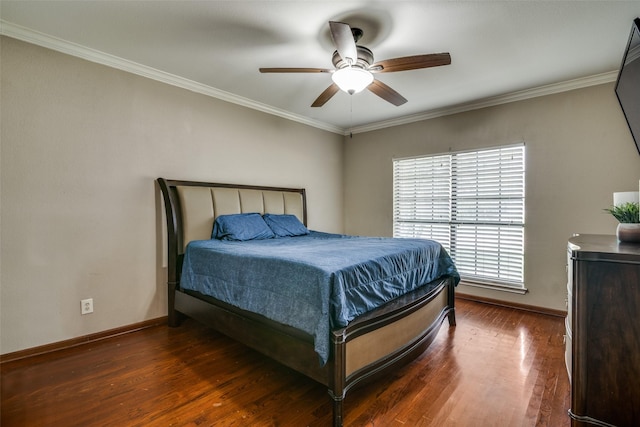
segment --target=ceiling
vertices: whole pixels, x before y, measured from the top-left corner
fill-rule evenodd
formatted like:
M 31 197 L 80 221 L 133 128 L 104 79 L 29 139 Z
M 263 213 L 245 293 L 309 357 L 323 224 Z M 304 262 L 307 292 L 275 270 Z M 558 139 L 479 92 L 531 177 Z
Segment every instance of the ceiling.
M 130 1 L 25 1 L 1 0 L 0 7 L 3 34 L 150 77 L 239 104 L 340 133 L 369 130 L 451 112 L 615 80 L 634 17 L 640 16 L 640 1 L 374 1 Z M 258 67 L 303 67 L 332 68 L 331 57 L 334 49 L 327 24 L 331 20 L 346 22 L 365 31 L 358 44 L 371 48 L 376 60 L 428 53 L 450 52 L 452 65 L 375 75 L 409 100 L 398 108 L 367 91 L 352 96 L 340 91 L 320 109 L 309 106 L 331 82 L 329 74 L 260 74 Z

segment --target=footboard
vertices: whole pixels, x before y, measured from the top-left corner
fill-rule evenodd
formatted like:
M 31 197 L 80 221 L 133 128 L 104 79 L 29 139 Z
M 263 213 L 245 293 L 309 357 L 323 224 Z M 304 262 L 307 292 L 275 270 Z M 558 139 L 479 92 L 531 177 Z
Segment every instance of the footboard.
M 429 286 L 401 297 L 374 311 L 359 317 L 346 327 L 333 332 L 333 350 L 335 367 L 330 380 L 329 393 L 334 402 L 334 426 L 341 426 L 343 419 L 343 400 L 348 390 L 357 385 L 390 372 L 413 360 L 425 351 L 435 338 L 445 317 L 448 317 L 450 326 L 455 326 L 454 290 L 455 286 L 453 280 L 447 278 L 440 281 L 434 286 Z

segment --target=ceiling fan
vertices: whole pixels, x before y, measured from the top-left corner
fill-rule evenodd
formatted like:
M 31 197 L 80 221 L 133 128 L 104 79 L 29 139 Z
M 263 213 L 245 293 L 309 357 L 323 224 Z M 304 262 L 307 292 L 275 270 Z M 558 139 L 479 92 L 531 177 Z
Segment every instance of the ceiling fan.
M 399 106 L 407 102 L 405 98 L 389 86 L 374 78 L 372 74 L 381 73 L 412 70 L 447 65 L 451 63 L 450 53 L 427 54 L 395 58 L 374 62 L 372 50 L 356 44 L 363 34 L 362 30 L 358 28 L 352 28 L 346 23 L 330 21 L 329 23 L 331 36 L 336 49 L 333 54 L 332 61 L 335 69 L 312 68 L 259 68 L 260 73 L 331 73 L 333 83 L 313 102 L 312 107 L 321 107 L 341 89 L 350 94 L 358 93 L 366 88 L 375 94 L 394 105 Z

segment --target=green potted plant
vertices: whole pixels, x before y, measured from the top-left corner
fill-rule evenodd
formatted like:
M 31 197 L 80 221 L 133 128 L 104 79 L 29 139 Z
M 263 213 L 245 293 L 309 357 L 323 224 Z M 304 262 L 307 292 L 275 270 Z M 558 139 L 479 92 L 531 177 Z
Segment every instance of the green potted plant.
M 616 232 L 619 241 L 624 242 L 640 243 L 640 203 L 634 202 L 626 202 L 604 210 L 614 216 L 619 222 Z

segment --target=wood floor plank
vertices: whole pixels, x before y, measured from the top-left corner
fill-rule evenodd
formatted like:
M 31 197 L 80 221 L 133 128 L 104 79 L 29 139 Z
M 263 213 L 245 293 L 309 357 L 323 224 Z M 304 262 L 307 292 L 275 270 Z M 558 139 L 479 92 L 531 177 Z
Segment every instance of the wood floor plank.
M 327 426 L 331 424 L 331 405 L 326 388 L 220 334 L 189 320 L 177 329 L 159 326 L 49 354 L 3 363 L 1 367 L 0 423 L 3 427 L 22 426 L 248 426 Z M 415 361 L 385 378 L 350 391 L 345 401 L 345 426 L 543 426 L 568 427 L 569 383 L 564 365 L 563 318 L 457 299 L 457 327 L 451 328 L 445 323 L 431 347 Z

